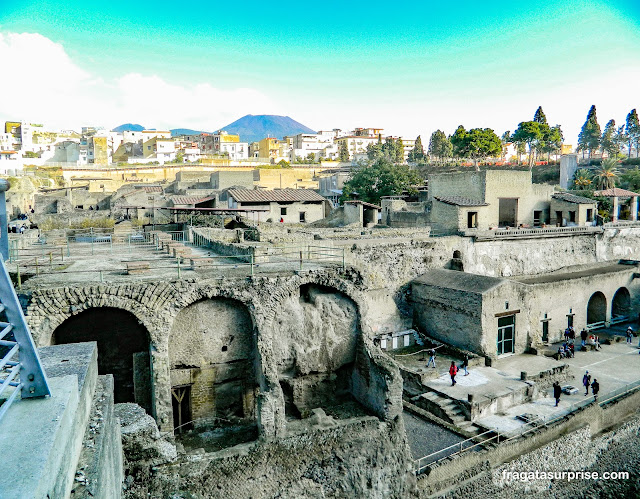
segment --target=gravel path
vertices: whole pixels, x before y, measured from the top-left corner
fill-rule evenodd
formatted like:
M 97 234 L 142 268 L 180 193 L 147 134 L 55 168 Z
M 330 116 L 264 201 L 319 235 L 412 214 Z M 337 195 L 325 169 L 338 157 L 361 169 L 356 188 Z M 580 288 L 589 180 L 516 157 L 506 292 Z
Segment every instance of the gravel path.
M 403 413 L 406 432 L 413 458 L 417 459 L 453 445 L 464 440 L 463 438 L 444 428 L 433 423 L 424 420 L 412 414 L 405 411 Z M 444 452 L 437 456 L 438 459 L 446 456 L 458 450 L 455 448 Z

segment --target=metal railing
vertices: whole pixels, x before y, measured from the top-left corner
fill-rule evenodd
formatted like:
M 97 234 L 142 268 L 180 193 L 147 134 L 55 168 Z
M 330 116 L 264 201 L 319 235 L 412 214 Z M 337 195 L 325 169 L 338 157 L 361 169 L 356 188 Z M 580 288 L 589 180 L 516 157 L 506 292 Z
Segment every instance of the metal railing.
M 526 237 L 537 236 L 558 235 L 567 234 L 571 235 L 578 234 L 586 234 L 599 233 L 603 232 L 603 227 L 585 226 L 574 226 L 572 227 L 557 227 L 519 228 L 486 230 L 468 229 L 463 231 L 463 235 L 467 237 L 475 237 L 479 239 L 488 239 L 509 237 Z
M 555 423 L 583 408 L 595 402 L 602 406 L 606 405 L 630 393 L 640 389 L 640 380 L 636 380 L 609 393 L 598 401 L 593 395 L 571 405 L 568 409 L 557 414 L 539 417 L 526 423 L 515 433 L 501 433 L 496 429 L 492 429 L 480 434 L 415 460 L 415 472 L 418 476 L 428 468 L 454 456 L 458 456 L 472 449 L 478 449 L 491 443 L 500 444 L 522 437 L 542 427 L 546 427 Z M 436 456 L 448 452 L 445 456 L 439 458 Z M 483 440 L 477 441 L 490 434 L 494 434 Z
M 41 364 L 22 311 L 21 307 L 3 261 L 0 272 L 0 311 L 7 317 L 7 322 L 0 322 L 0 396 L 6 392 L 10 387 L 14 389 L 5 400 L 0 400 L 0 421 L 19 394 L 23 398 L 43 397 L 51 394 L 46 376 Z

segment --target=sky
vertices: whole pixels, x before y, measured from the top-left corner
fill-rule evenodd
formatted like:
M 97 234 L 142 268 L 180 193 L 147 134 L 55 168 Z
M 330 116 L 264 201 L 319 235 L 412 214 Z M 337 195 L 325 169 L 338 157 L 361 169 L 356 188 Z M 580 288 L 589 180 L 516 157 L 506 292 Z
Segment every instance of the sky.
M 89 125 L 111 128 L 123 123 L 138 123 L 148 128 L 187 128 L 214 131 L 246 114 L 284 114 L 314 129 L 369 127 L 385 128 L 385 133 L 413 138 L 421 134 L 424 143 L 436 128 L 451 134 L 457 126 L 493 128 L 499 135 L 530 119 L 541 104 L 551 125 L 561 124 L 566 142 L 574 145 L 590 106 L 595 103 L 602 128 L 610 118 L 622 125 L 629 110 L 640 106 L 640 2 L 636 0 L 490 0 L 363 2 L 326 1 L 322 2 L 199 2 L 185 3 L 156 1 L 0 0 L 0 60 L 4 64 L 0 84 L 0 120 L 34 121 L 51 127 L 74 129 Z

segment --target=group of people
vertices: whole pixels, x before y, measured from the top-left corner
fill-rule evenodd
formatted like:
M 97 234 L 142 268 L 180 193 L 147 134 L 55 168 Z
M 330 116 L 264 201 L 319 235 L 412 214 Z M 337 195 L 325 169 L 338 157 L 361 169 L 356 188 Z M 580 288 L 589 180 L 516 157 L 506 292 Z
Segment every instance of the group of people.
M 453 386 L 457 383 L 455 379 L 456 375 L 458 374 L 459 370 L 464 370 L 464 376 L 470 375 L 468 369 L 469 363 L 469 358 L 467 354 L 464 354 L 462 362 L 460 366 L 456 366 L 455 361 L 451 361 L 451 364 L 449 370 L 449 374 L 451 378 L 452 384 L 451 386 Z M 436 347 L 434 348 L 430 348 L 427 352 L 429 356 L 429 360 L 427 364 L 427 368 L 431 366 L 436 369 L 435 357 L 436 359 L 436 349 L 440 347 Z
M 592 378 L 588 371 L 586 371 L 583 377 L 583 385 L 585 388 L 585 396 L 588 396 L 589 392 L 589 388 L 591 388 L 592 394 L 594 396 L 594 400 L 597 401 L 599 390 L 599 384 L 596 378 L 591 381 Z M 553 384 L 553 395 L 556 401 L 555 406 L 556 408 L 559 404 L 560 399 L 562 392 L 562 388 L 557 380 Z
M 565 341 L 563 343 L 558 349 L 558 359 L 575 357 L 575 343 L 576 333 L 573 326 L 570 326 L 565 329 L 564 334 Z M 601 349 L 600 339 L 598 335 L 589 334 L 587 330 L 583 328 L 580 333 L 581 343 L 582 348 L 585 349 L 587 345 L 593 345 L 597 351 Z

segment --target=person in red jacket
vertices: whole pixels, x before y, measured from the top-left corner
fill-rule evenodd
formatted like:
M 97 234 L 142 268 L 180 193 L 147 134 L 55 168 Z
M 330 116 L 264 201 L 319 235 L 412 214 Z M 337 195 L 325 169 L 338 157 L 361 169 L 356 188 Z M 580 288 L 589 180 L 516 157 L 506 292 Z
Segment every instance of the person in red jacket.
M 449 371 L 450 377 L 451 375 L 452 385 L 450 386 L 454 386 L 456 384 L 455 377 L 458 371 L 458 369 L 453 360 L 451 363 L 451 365 Z

